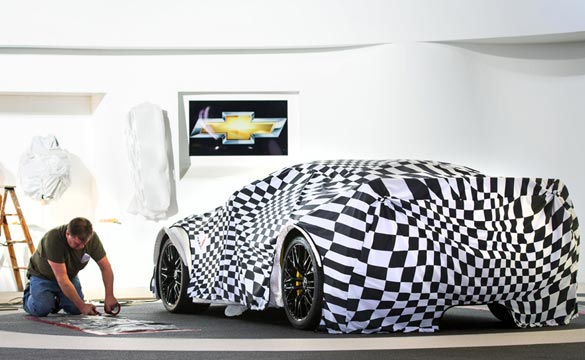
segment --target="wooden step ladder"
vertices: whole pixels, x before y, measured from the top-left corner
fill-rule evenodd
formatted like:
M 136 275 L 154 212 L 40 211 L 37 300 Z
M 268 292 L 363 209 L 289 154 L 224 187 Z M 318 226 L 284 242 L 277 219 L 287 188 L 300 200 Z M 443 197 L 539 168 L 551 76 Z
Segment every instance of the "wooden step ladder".
M 19 203 L 15 193 L 15 186 L 4 186 L 4 191 L 3 198 L 0 194 L 1 205 L 0 212 L 1 221 L 0 234 L 3 230 L 10 257 L 12 267 L 18 291 L 23 291 L 23 285 L 20 272 L 27 269 L 27 267 L 19 266 L 17 260 L 16 253 L 14 248 L 15 244 L 27 244 L 31 255 L 34 253 L 35 249 L 28 227 L 25 220 Z M 18 222 L 21 226 L 24 239 L 12 240 L 8 219 L 10 217 L 18 217 Z M 6 205 L 9 195 L 12 201 L 15 213 L 6 213 Z

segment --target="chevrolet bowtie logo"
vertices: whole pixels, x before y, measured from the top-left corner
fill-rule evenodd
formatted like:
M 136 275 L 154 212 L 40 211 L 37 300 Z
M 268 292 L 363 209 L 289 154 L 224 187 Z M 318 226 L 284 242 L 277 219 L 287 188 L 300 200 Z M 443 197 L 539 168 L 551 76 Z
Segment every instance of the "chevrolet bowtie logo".
M 227 145 L 231 144 L 246 145 L 255 143 L 255 138 L 277 138 L 286 122 L 287 118 L 254 118 L 254 112 L 222 112 L 222 118 L 199 118 L 196 123 L 191 133 L 191 138 L 211 138 L 215 139 L 222 138 L 222 143 Z

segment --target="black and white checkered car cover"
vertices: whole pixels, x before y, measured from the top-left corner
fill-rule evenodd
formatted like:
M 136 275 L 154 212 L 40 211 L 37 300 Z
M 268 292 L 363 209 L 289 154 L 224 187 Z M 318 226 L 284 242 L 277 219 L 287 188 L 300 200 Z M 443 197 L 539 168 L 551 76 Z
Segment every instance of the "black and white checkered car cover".
M 579 232 L 577 219 L 565 186 L 558 180 L 486 177 L 469 168 L 431 161 L 356 161 L 314 162 L 287 168 L 249 185 L 234 193 L 226 205 L 200 217 L 190 217 L 173 225 L 182 227 L 189 233 L 194 267 L 189 294 L 198 299 L 236 302 L 261 311 L 269 305 L 270 279 L 278 236 L 286 225 L 294 224 L 304 230 L 315 244 L 322 259 L 324 276 L 324 294 L 321 326 L 330 332 L 435 331 L 445 310 L 456 305 L 499 303 L 510 309 L 518 327 L 565 324 L 578 314 L 576 300 Z

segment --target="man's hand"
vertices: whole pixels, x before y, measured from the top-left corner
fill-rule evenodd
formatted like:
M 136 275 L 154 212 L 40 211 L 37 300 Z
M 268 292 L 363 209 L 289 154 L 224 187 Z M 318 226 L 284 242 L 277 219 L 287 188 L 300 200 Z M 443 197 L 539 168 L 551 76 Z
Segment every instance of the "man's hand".
M 82 314 L 85 315 L 99 315 L 99 313 L 97 311 L 96 306 L 92 304 L 84 303 L 79 309 Z
M 120 309 L 120 305 L 117 300 L 114 296 L 108 296 L 104 301 L 104 311 L 109 314 L 113 315 L 117 315 L 119 313 Z
M 112 315 L 117 315 L 120 310 L 120 306 L 117 300 L 114 296 L 113 285 L 114 279 L 114 275 L 110 264 L 107 256 L 105 256 L 97 262 L 98 265 L 101 271 L 105 290 L 104 309 L 105 312 Z

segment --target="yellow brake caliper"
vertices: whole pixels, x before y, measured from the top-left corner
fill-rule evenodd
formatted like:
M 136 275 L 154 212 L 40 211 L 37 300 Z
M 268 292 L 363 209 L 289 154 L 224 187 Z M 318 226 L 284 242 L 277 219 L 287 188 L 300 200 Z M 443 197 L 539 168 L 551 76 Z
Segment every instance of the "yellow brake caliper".
M 302 276 L 301 274 L 297 269 L 296 274 L 296 278 L 298 279 L 300 279 L 295 282 L 295 286 L 299 289 L 296 290 L 297 296 L 300 296 L 302 293 L 302 288 L 301 290 L 302 284 Z

